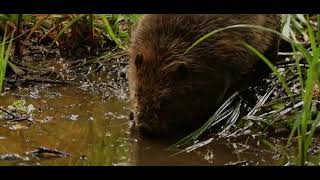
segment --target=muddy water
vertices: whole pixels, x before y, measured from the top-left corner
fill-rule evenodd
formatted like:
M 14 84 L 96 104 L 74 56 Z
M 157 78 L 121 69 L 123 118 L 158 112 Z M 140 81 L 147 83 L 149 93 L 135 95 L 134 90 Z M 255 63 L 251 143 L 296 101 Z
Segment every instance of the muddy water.
M 83 90 L 77 87 L 53 86 L 42 86 L 44 85 L 25 88 L 20 88 L 0 96 L 0 107 L 7 107 L 18 100 L 25 100 L 25 107 L 32 107 L 36 109 L 32 115 L 32 122 L 25 121 L 13 122 L 9 122 L 0 117 L 0 155 L 14 155 L 14 158 L 0 160 L 0 165 L 224 165 L 233 163 L 239 165 L 273 165 L 279 163 L 273 159 L 273 154 L 260 146 L 254 147 L 229 142 L 214 142 L 204 148 L 187 153 L 175 154 L 177 152 L 165 150 L 171 142 L 160 142 L 153 140 L 145 140 L 131 136 L 129 132 L 128 117 L 129 108 L 127 99 L 112 98 Z M 36 150 L 41 147 L 62 151 L 70 156 L 63 157 L 50 155 L 32 156 L 28 152 Z

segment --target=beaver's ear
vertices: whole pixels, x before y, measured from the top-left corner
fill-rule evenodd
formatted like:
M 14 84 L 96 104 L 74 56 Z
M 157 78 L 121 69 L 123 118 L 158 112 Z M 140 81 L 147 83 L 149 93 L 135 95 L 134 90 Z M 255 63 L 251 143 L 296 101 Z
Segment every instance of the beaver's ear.
M 135 62 L 136 67 L 140 67 L 142 65 L 143 61 L 143 57 L 141 53 L 139 53 L 136 55 Z
M 177 71 L 175 72 L 177 72 L 177 76 L 178 80 L 182 80 L 186 79 L 187 75 L 188 77 L 189 71 L 187 65 L 184 63 L 179 63 L 177 67 Z

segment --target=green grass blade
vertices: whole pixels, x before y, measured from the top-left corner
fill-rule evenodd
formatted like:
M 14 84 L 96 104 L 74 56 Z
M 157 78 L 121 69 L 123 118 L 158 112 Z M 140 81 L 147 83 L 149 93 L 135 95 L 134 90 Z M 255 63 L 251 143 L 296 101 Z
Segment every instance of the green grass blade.
M 105 26 L 107 32 L 115 43 L 116 43 L 119 48 L 124 49 L 125 49 L 123 45 L 121 44 L 119 40 L 115 35 L 110 24 L 108 20 L 107 20 L 105 15 L 101 15 L 102 21 L 104 22 Z
M 1 43 L 0 58 L 0 91 L 1 93 L 2 89 L 5 73 L 6 69 L 5 64 L 4 60 L 5 61 L 4 57 L 5 55 L 5 44 L 7 32 L 7 25 L 5 28 L 5 32 L 3 38 L 3 42 Z
M 184 53 L 185 54 L 189 52 L 192 48 L 204 40 L 210 37 L 215 34 L 229 29 L 240 28 L 250 28 L 257 29 L 275 34 L 279 36 L 279 37 L 295 46 L 295 47 L 305 55 L 307 60 L 308 60 L 312 57 L 311 56 L 307 50 L 306 48 L 305 48 L 301 45 L 290 39 L 281 33 L 276 31 L 272 29 L 261 26 L 256 25 L 244 24 L 239 24 L 230 26 L 220 28 L 208 33 L 202 37 L 200 38 L 189 47 Z
M 301 87 L 301 89 L 304 89 L 304 85 L 303 81 L 301 68 L 300 65 L 300 60 L 297 54 L 296 48 L 292 45 L 293 53 L 294 53 L 295 63 L 297 68 L 299 80 Z
M 40 27 L 45 20 L 49 17 L 50 17 L 50 14 L 49 14 L 43 18 L 34 25 L 31 29 L 28 35 L 25 40 L 26 41 L 30 38 L 34 31 Z
M 285 90 L 289 97 L 292 97 L 293 95 L 285 80 L 285 79 L 279 72 L 275 66 L 262 54 L 253 47 L 245 42 L 242 43 L 250 50 L 257 55 L 260 59 L 264 61 L 275 74 L 278 77 L 281 84 L 285 89 Z
M 50 46 L 54 46 L 53 45 L 60 37 L 64 32 L 76 22 L 80 19 L 86 15 L 79 15 L 77 16 L 65 26 L 63 27 L 55 38 Z
M 1 45 L 0 56 L 0 66 L 1 64 L 0 73 L 0 92 L 2 91 L 3 85 L 4 80 L 6 72 L 7 64 L 10 54 L 12 44 L 14 33 L 11 34 L 11 38 L 10 39 L 9 44 L 6 50 L 5 49 L 5 44 L 7 32 L 7 27 L 6 25 L 3 41 Z
M 308 148 L 311 144 L 312 137 L 314 136 L 315 131 L 318 126 L 318 125 L 320 122 L 320 113 L 318 112 L 316 119 L 312 125 L 310 132 L 310 135 L 309 133 L 308 138 L 306 144 L 306 148 Z
M 218 123 L 225 119 L 228 116 L 226 115 L 231 115 L 232 113 L 231 109 L 228 110 L 224 112 L 225 109 L 228 108 L 231 103 L 237 98 L 239 93 L 237 92 L 236 92 L 226 100 L 214 114 L 209 119 L 203 126 L 198 129 L 169 147 L 169 149 L 174 149 L 174 148 L 188 144 L 196 140 L 205 132 L 213 126 Z

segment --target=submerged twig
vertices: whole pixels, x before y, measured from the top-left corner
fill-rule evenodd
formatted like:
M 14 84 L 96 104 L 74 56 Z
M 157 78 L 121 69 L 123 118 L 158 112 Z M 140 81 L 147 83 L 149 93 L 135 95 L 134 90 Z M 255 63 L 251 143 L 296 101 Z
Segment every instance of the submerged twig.
M 34 123 L 32 119 L 31 120 L 29 115 L 21 115 L 23 116 L 16 117 L 12 119 L 9 120 L 9 122 L 23 121 L 26 120 L 30 122 Z
M 79 85 L 80 83 L 70 81 L 62 80 L 57 80 L 45 79 L 29 78 L 25 78 L 23 79 L 16 79 L 18 80 L 12 79 L 6 79 L 6 82 L 9 83 L 23 83 L 28 82 L 41 83 L 58 84 L 70 84 Z
M 9 111 L 1 107 L 0 106 L 0 110 L 1 110 L 6 113 L 10 115 L 14 118 L 17 118 L 17 116 Z
M 33 123 L 33 120 L 29 118 L 31 117 L 28 115 L 22 115 L 20 116 L 16 115 L 8 110 L 4 109 L 5 108 L 0 107 L 0 110 L 10 115 L 11 116 L 13 117 L 11 118 L 5 119 L 9 121 L 9 122 L 22 121 L 26 120 Z
M 46 147 L 38 147 L 36 150 L 28 152 L 25 154 L 30 154 L 34 157 L 42 158 L 57 157 L 68 157 L 72 155 L 65 152 L 55 149 L 51 149 Z

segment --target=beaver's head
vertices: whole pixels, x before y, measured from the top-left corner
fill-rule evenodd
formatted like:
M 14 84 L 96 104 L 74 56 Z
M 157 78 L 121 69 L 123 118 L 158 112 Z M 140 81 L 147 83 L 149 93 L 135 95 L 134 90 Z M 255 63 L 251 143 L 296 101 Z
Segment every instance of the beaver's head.
M 196 129 L 205 122 L 214 111 L 217 102 L 221 100 L 226 90 L 226 77 L 222 74 L 215 74 L 216 71 L 205 65 L 195 57 L 182 55 L 178 56 L 167 53 L 154 53 L 144 48 L 132 53 L 129 68 L 129 82 L 133 113 L 132 118 L 135 124 L 134 127 L 142 136 L 166 136 L 181 135 Z

